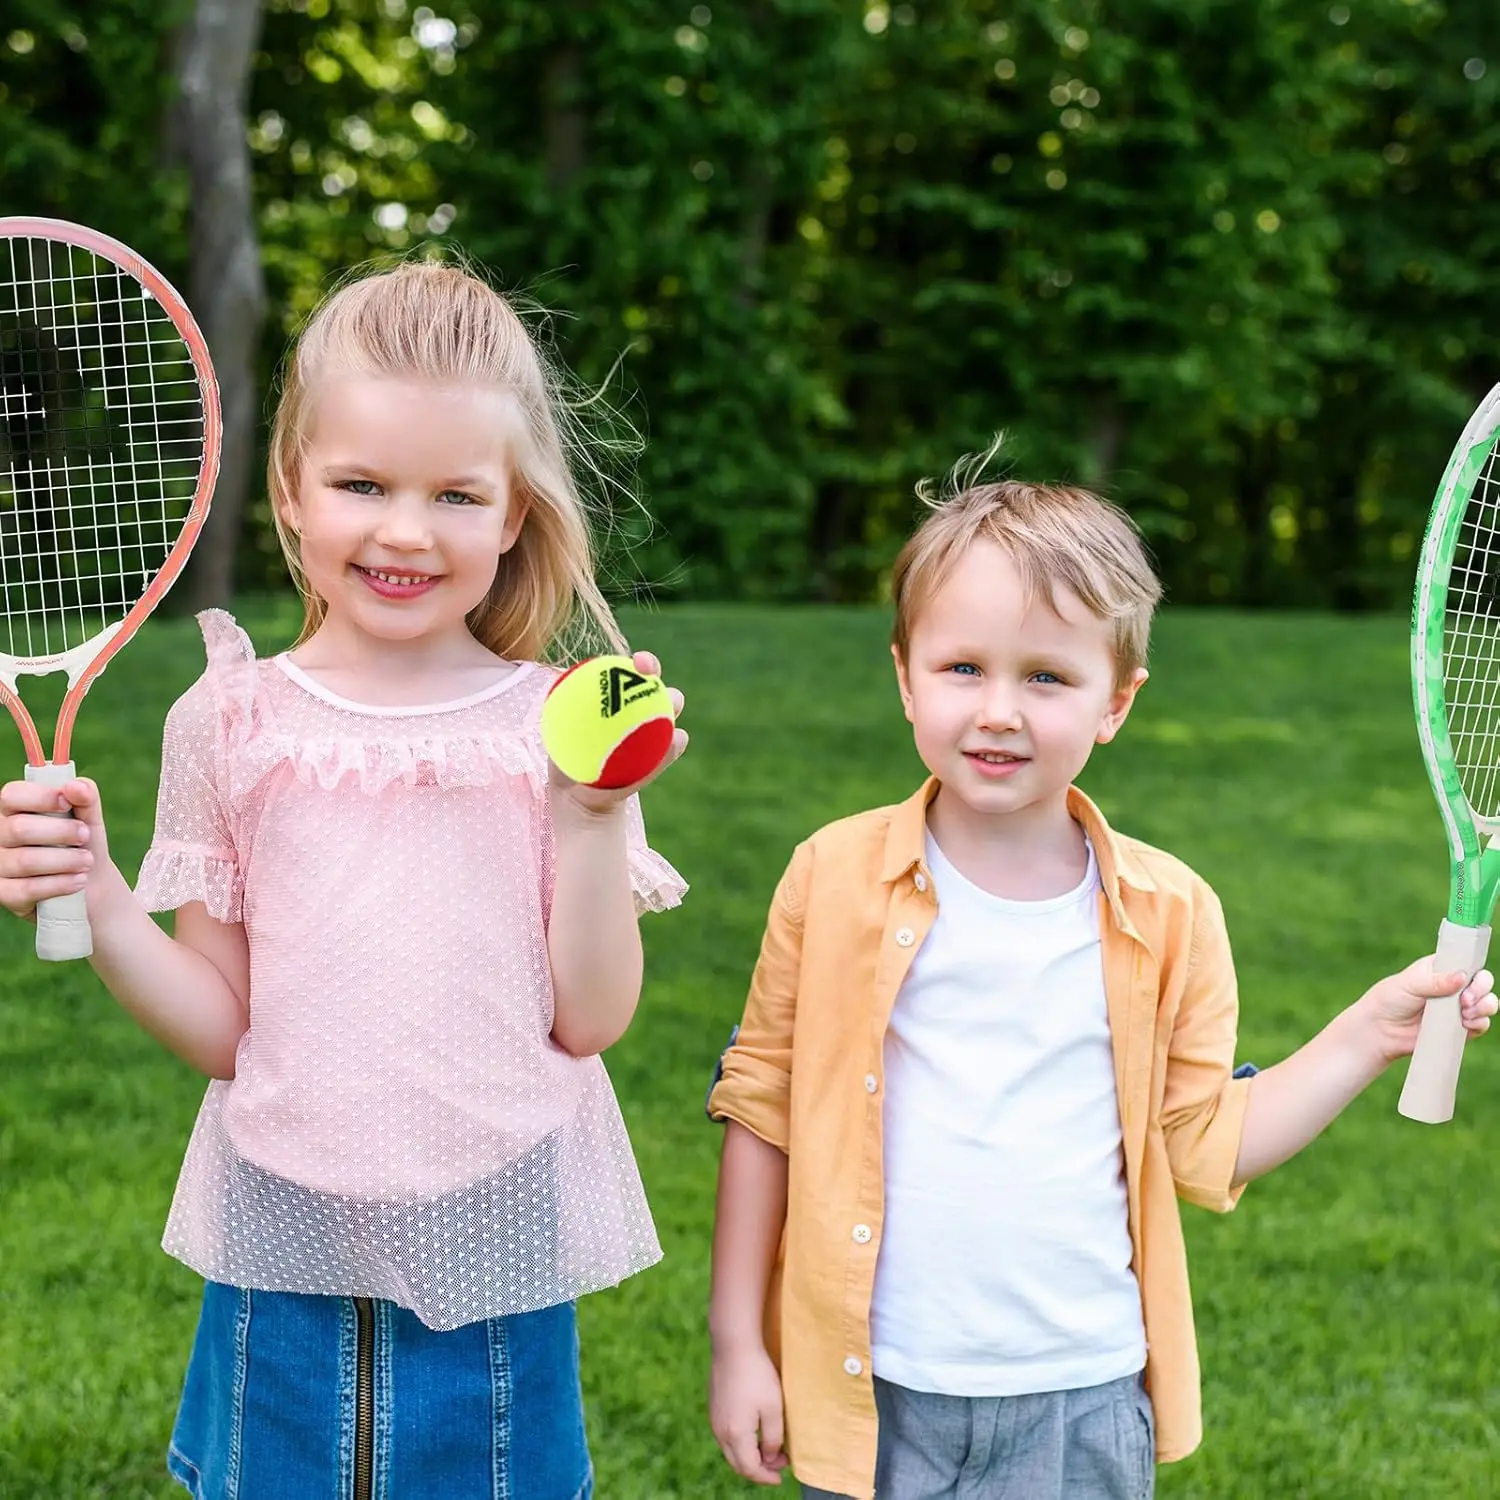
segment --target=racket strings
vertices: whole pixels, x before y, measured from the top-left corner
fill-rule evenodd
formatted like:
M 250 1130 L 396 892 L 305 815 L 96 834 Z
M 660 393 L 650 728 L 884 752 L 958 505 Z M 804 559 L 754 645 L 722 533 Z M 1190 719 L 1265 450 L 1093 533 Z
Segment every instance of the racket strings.
M 1451 744 L 1460 784 L 1471 809 L 1481 820 L 1500 817 L 1500 456 L 1499 444 L 1490 448 L 1475 483 L 1458 534 L 1445 608 L 1443 678 Z
M 123 620 L 160 570 L 189 517 L 202 468 L 206 442 L 203 400 L 190 352 L 164 308 L 132 275 L 87 249 L 39 237 L 0 238 L 0 652 L 24 662 L 45 660 L 69 651 Z

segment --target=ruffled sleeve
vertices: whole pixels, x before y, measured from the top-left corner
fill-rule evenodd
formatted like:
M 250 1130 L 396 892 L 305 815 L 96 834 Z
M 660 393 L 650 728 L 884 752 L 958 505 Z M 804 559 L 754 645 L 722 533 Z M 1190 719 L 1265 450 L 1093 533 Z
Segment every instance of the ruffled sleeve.
M 680 904 L 688 888 L 683 878 L 665 858 L 648 845 L 639 796 L 632 796 L 627 802 L 627 825 L 628 865 L 637 915 L 647 912 L 662 912 Z
M 168 911 L 199 900 L 214 918 L 227 923 L 241 920 L 243 881 L 228 811 L 226 776 L 236 741 L 243 743 L 252 732 L 257 678 L 253 646 L 231 617 L 222 611 L 206 611 L 199 618 L 209 661 L 203 674 L 173 706 L 166 720 L 154 835 L 137 879 L 136 892 L 149 911 Z

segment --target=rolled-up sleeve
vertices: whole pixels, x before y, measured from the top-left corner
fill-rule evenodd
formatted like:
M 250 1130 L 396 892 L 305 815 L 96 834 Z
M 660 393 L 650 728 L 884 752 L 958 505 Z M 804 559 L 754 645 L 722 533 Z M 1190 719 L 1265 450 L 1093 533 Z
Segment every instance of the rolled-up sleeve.
M 776 888 L 742 1019 L 734 1041 L 721 1059 L 721 1074 L 708 1099 L 708 1114 L 715 1120 L 732 1119 L 784 1152 L 788 1148 L 790 1085 L 794 1025 L 802 961 L 803 907 L 801 898 L 810 852 L 806 844 L 798 849 Z
M 1252 1079 L 1233 1077 L 1238 1018 L 1237 981 L 1222 907 L 1210 888 L 1201 883 L 1196 891 L 1189 967 L 1169 1046 L 1161 1120 L 1177 1195 L 1203 1208 L 1223 1213 L 1234 1207 L 1244 1187 L 1233 1187 Z

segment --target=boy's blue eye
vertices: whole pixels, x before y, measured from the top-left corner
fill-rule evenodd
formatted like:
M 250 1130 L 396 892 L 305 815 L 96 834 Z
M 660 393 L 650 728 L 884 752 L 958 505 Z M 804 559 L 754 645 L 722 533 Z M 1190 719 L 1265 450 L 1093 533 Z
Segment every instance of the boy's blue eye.
M 1046 685 L 1061 685 L 1062 679 L 1056 674 L 1049 671 L 1040 671 L 1033 674 L 1033 680 Z
M 979 676 L 979 670 L 973 663 L 965 662 L 960 662 L 952 665 L 949 670 L 960 675 L 968 675 Z

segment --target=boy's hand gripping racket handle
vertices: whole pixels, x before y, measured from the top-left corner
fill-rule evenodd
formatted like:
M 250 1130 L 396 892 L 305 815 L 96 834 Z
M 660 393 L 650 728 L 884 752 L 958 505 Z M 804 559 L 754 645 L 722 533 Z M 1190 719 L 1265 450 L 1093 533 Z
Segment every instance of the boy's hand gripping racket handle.
M 1428 1000 L 1398 1106 L 1400 1114 L 1421 1123 L 1438 1124 L 1452 1120 L 1456 1090 L 1467 1034 L 1462 1021 L 1458 994 Z M 1467 982 L 1484 965 L 1491 936 L 1490 926 L 1470 928 L 1445 921 L 1441 923 L 1434 967 L 1439 972 L 1462 972 Z
M 86 890 L 45 900 L 36 907 L 36 952 L 39 959 L 50 961 L 63 961 L 89 957 L 93 950 L 87 911 Z M 25 780 L 60 787 L 76 779 L 76 769 L 71 762 L 26 767 Z M 70 811 L 52 814 L 59 817 L 72 817 Z

